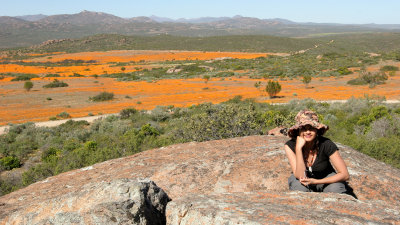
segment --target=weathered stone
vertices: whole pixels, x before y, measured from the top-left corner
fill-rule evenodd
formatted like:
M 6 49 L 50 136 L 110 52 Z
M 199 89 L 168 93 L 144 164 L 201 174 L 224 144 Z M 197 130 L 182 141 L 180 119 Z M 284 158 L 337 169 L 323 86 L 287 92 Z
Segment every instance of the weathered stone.
M 253 192 L 229 193 L 205 195 L 192 195 L 177 199 L 171 202 L 167 206 L 167 224 L 175 225 L 220 224 L 332 224 L 392 224 L 399 223 L 400 219 L 400 206 L 395 206 L 387 207 L 385 202 L 376 200 L 362 201 L 356 199 L 348 195 L 335 194 L 331 193 L 317 193 L 264 191 L 262 192 Z
M 18 207 L 10 210 L 9 205 L 3 203 L 2 207 L 9 211 L 0 213 L 2 220 L 1 224 L 133 224 L 165 224 L 165 210 L 167 204 L 170 200 L 166 193 L 153 182 L 148 180 L 132 180 L 126 179 L 119 179 L 108 182 L 104 181 L 84 184 L 70 192 L 66 192 L 62 194 L 48 198 L 41 196 L 41 201 L 29 201 L 22 196 L 17 200 L 21 202 Z M 45 195 L 46 190 L 40 190 Z M 72 187 L 66 186 L 67 189 Z
M 28 213 L 37 212 L 36 207 L 44 202 L 50 202 L 81 190 L 84 185 L 111 182 L 124 178 L 132 179 L 143 178 L 150 178 L 174 200 L 167 205 L 178 205 L 172 208 L 184 208 L 185 204 L 197 198 L 202 202 L 201 198 L 207 199 L 208 204 L 202 206 L 195 202 L 191 203 L 196 207 L 211 208 L 221 204 L 235 205 L 244 200 L 248 201 L 249 213 L 254 208 L 254 212 L 263 211 L 262 207 L 257 210 L 258 204 L 276 204 L 276 208 L 281 210 L 281 215 L 274 211 L 260 223 L 279 223 L 280 215 L 284 217 L 288 214 L 299 217 L 299 221 L 304 219 L 303 215 L 309 215 L 308 210 L 314 210 L 313 206 L 324 207 L 320 205 L 330 204 L 329 200 L 341 203 L 342 207 L 325 208 L 325 216 L 330 218 L 343 215 L 343 210 L 348 210 L 349 215 L 354 214 L 351 221 L 369 221 L 376 222 L 374 218 L 380 216 L 390 223 L 398 218 L 398 212 L 391 209 L 398 209 L 400 202 L 400 170 L 396 169 L 345 146 L 338 145 L 342 156 L 347 164 L 351 177 L 349 183 L 358 199 L 351 202 L 352 196 L 332 194 L 326 199 L 320 196 L 327 195 L 316 193 L 306 194 L 288 191 L 287 179 L 291 170 L 283 148 L 287 137 L 263 136 L 250 136 L 246 137 L 198 143 L 194 142 L 174 145 L 147 151 L 127 157 L 108 161 L 85 168 L 64 173 L 34 184 L 0 198 L 0 221 L 7 221 L 11 215 L 19 215 L 21 219 L 33 215 Z M 270 197 L 259 202 L 248 196 L 257 196 L 258 192 L 267 194 L 274 193 L 278 195 L 273 202 L 268 202 Z M 81 206 L 71 202 L 76 211 L 59 212 L 72 214 L 79 212 Z M 317 221 L 319 217 L 314 217 L 310 214 L 307 221 Z M 51 214 L 52 209 L 50 203 L 48 208 L 42 210 Z M 235 196 L 230 203 L 226 196 Z M 174 210 L 169 212 L 169 218 L 173 218 Z M 87 204 L 99 204 L 87 200 Z M 296 208 L 302 209 L 292 212 L 287 212 Z M 208 215 L 198 210 L 199 215 Z M 244 209 L 246 205 L 237 205 Z M 252 200 L 257 207 L 251 205 Z M 214 202 L 219 203 L 213 207 Z M 296 198 L 300 198 L 301 204 Z M 258 224 L 257 220 L 251 220 Z M 341 223 L 339 216 L 337 220 Z
M 270 130 L 269 130 L 267 134 L 269 135 L 276 136 L 287 136 L 288 128 L 283 126 L 279 126 L 279 127 L 274 128 Z

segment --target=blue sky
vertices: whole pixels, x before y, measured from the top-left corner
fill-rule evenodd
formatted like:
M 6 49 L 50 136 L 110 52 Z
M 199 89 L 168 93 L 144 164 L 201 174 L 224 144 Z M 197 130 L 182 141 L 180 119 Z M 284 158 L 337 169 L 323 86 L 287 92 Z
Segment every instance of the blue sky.
M 388 24 L 400 24 L 400 1 L 398 0 L 239 0 L 157 0 L 69 0 L 65 1 L 51 0 L 0 0 L 0 16 L 13 16 L 43 14 L 47 15 L 64 14 L 74 14 L 85 10 L 109 13 L 121 17 L 127 18 L 139 16 L 149 16 L 154 15 L 162 17 L 167 17 L 175 19 L 180 18 L 194 18 L 210 16 L 214 17 L 239 15 L 252 17 L 256 17 L 261 19 L 278 18 L 288 19 L 297 22 L 321 22 L 344 23 L 363 24 L 367 23 Z

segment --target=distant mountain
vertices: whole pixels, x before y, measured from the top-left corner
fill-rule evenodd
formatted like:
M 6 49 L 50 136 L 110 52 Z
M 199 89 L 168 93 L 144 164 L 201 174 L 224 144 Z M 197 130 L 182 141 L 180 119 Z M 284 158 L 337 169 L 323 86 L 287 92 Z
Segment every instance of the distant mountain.
M 96 24 L 122 24 L 127 23 L 130 21 L 110 14 L 99 12 L 83 11 L 77 14 L 66 14 L 49 16 L 42 19 L 37 22 L 44 23 L 52 23 L 57 24 L 68 23 L 77 25 Z
M 34 22 L 47 17 L 47 15 L 39 14 L 35 15 L 31 15 L 19 16 L 14 17 L 17 18 L 28 21 Z
M 176 22 L 189 23 L 208 23 L 220 21 L 229 19 L 229 17 L 200 17 L 202 18 L 197 18 L 189 19 L 181 18 L 177 20 L 176 21 Z
M 164 17 L 160 17 L 153 15 L 149 17 L 151 19 L 156 22 L 161 22 L 159 23 L 166 22 L 175 22 L 175 20 L 168 18 Z
M 167 35 L 198 37 L 214 36 L 237 35 L 268 35 L 288 37 L 299 37 L 322 36 L 347 33 L 378 32 L 400 32 L 400 25 L 385 25 L 369 24 L 359 25 L 337 24 L 307 23 L 298 23 L 280 18 L 270 19 L 262 19 L 250 17 L 237 16 L 231 17 L 206 17 L 190 19 L 172 19 L 154 16 L 146 17 L 121 18 L 110 14 L 99 12 L 83 11 L 76 14 L 67 14 L 47 16 L 43 15 L 39 15 L 15 17 L 0 17 L 0 48 L 4 48 L 19 47 L 39 44 L 45 41 L 53 39 L 79 38 L 99 34 L 143 35 Z
M 155 20 L 151 17 L 139 16 L 141 17 L 135 17 L 128 19 L 129 21 L 134 22 L 143 22 L 147 23 L 154 22 L 159 22 Z
M 21 24 L 27 24 L 25 20 L 19 18 L 6 16 L 0 16 L 0 24 L 10 25 Z

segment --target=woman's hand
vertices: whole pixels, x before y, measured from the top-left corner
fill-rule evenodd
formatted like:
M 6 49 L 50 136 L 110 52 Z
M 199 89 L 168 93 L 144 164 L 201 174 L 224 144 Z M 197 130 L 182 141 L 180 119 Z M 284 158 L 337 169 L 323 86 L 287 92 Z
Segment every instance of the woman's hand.
M 301 177 L 303 178 L 299 178 L 301 179 L 299 180 L 301 184 L 304 184 L 302 185 L 306 186 L 314 184 L 318 184 L 318 180 L 317 179 L 304 177 L 305 178 Z
M 298 137 L 297 135 L 296 144 L 296 150 L 298 149 L 302 149 L 305 144 L 306 144 L 306 140 L 302 137 L 299 135 Z

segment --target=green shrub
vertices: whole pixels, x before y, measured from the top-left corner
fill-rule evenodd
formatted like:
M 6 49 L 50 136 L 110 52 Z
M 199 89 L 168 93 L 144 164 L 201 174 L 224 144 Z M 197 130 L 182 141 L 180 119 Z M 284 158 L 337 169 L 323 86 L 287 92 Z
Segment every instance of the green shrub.
M 339 68 L 335 71 L 342 75 L 346 75 L 354 73 L 351 71 L 346 67 L 341 67 Z
M 311 75 L 304 75 L 302 81 L 306 86 L 307 87 L 309 83 L 310 83 L 312 79 Z
M 66 119 L 71 117 L 69 113 L 65 112 L 62 112 L 58 114 L 57 115 L 58 118 Z
M 383 72 L 372 72 L 374 73 L 368 72 L 362 72 L 357 78 L 350 80 L 347 83 L 351 85 L 364 85 L 369 84 L 369 87 L 372 88 L 376 86 L 376 85 L 383 84 L 388 78 L 388 76 Z
M 241 102 L 237 104 L 228 102 L 225 104 L 215 105 L 207 104 L 203 104 L 196 106 L 190 110 L 194 113 L 190 116 L 186 116 L 178 120 L 176 127 L 173 132 L 176 139 L 184 141 L 203 141 L 250 135 L 259 134 L 263 133 L 260 114 L 256 110 L 255 104 L 252 102 Z
M 266 89 L 265 89 L 268 94 L 271 97 L 269 98 L 274 98 L 281 90 L 281 86 L 278 81 L 273 81 L 269 80 L 267 84 Z
M 106 101 L 113 100 L 114 98 L 114 93 L 107 92 L 103 92 L 95 96 L 89 98 L 90 101 L 96 101 L 94 102 L 101 101 Z
M 33 78 L 37 78 L 38 76 L 34 74 L 18 74 L 14 76 L 17 76 L 10 81 L 24 81 L 31 80 Z
M 388 72 L 389 71 L 399 71 L 399 68 L 397 66 L 387 65 L 382 67 L 381 66 L 380 71 Z
M 70 75 L 70 77 L 85 77 L 83 75 L 76 73 L 72 74 L 74 75 Z
M 20 161 L 17 157 L 13 156 L 7 156 L 0 159 L 0 169 L 5 170 L 11 170 L 15 168 L 19 168 L 21 165 Z
M 226 71 L 224 72 L 218 72 L 218 73 L 213 76 L 215 77 L 231 77 L 235 75 L 235 73 L 230 71 Z
M 121 118 L 122 119 L 126 119 L 130 118 L 130 117 L 138 112 L 136 109 L 132 108 L 129 108 L 121 110 L 119 114 Z
M 25 88 L 28 92 L 29 91 L 33 88 L 34 84 L 30 81 L 26 81 L 24 84 L 24 90 Z
M 45 77 L 59 77 L 62 75 L 58 74 L 46 74 Z
M 69 86 L 68 84 L 62 81 L 57 80 L 59 79 L 54 79 L 51 83 L 44 85 L 43 88 L 50 88 L 65 87 Z

